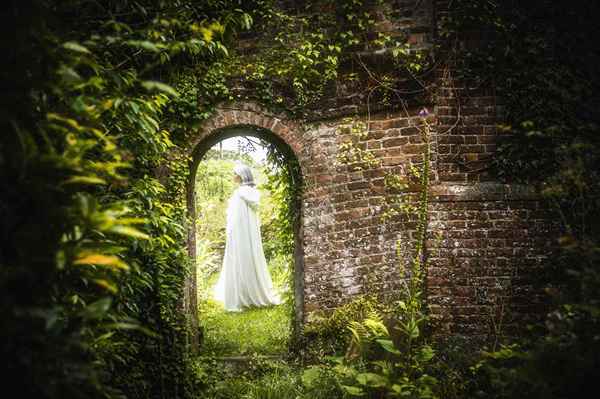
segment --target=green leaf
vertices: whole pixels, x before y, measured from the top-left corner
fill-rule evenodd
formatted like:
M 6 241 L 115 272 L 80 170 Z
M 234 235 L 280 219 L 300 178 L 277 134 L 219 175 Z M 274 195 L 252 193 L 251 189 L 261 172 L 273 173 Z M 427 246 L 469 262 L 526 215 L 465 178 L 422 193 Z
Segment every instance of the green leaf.
M 103 317 L 109 310 L 112 303 L 112 298 L 106 297 L 94 302 L 87 306 L 82 310 L 80 314 L 83 318 L 92 319 L 99 319 Z
M 94 279 L 93 281 L 99 286 L 107 290 L 113 294 L 116 294 L 118 291 L 116 285 L 105 279 Z
M 168 85 L 161 82 L 155 81 L 143 81 L 141 84 L 147 91 L 152 92 L 157 91 L 165 93 L 170 95 L 174 97 L 178 97 L 180 95 L 179 94 L 175 89 Z
M 406 385 L 407 384 L 398 385 L 400 384 L 393 384 L 391 388 L 395 393 L 399 394 L 403 395 L 402 394 L 410 392 L 409 386 L 408 388 Z
M 333 367 L 333 369 L 338 376 L 343 376 L 341 377 L 347 378 L 354 379 L 358 373 L 358 372 L 354 367 L 342 364 L 338 364 Z
M 45 326 L 46 330 L 50 330 L 57 325 L 57 321 L 58 323 L 60 319 L 61 308 L 59 307 L 54 307 L 45 312 L 46 323 Z
M 141 239 L 150 239 L 150 236 L 132 227 L 123 225 L 116 225 L 109 228 L 108 231 L 118 234 Z
M 253 23 L 253 22 L 252 18 L 250 14 L 244 13 L 242 16 L 241 20 L 242 26 L 244 29 L 249 30 L 251 27 Z
M 70 42 L 65 42 L 63 45 L 64 48 L 72 51 L 80 53 L 91 54 L 91 52 L 85 47 L 77 42 L 69 41 Z
M 301 378 L 302 382 L 305 387 L 310 388 L 314 386 L 316 381 L 317 382 L 318 382 L 320 378 L 321 374 L 321 368 L 319 367 L 310 367 L 304 371 Z
M 60 250 L 56 252 L 55 257 L 55 262 L 58 269 L 60 270 L 64 269 L 64 268 L 66 264 L 66 255 L 64 250 Z
M 154 337 L 159 337 L 159 334 L 152 331 L 136 322 L 114 322 L 116 323 L 111 323 L 105 326 L 105 327 L 109 329 L 128 330 L 135 330 L 140 331 L 149 336 Z
M 438 379 L 434 377 L 427 374 L 422 374 L 418 379 L 418 381 L 426 388 L 424 389 L 431 390 L 428 388 L 438 384 Z
M 410 321 L 406 327 L 406 331 L 408 335 L 409 335 L 411 339 L 416 339 L 420 336 L 420 332 L 419 328 L 415 322 L 414 321 Z
M 375 373 L 366 372 L 368 373 L 361 373 L 356 376 L 356 380 L 362 385 L 375 388 L 380 387 L 386 386 L 388 381 L 385 377 Z
M 148 221 L 144 218 L 136 218 L 132 217 L 130 218 L 119 218 L 119 220 L 118 220 L 121 225 L 138 224 L 142 224 L 147 222 Z
M 78 265 L 94 265 L 114 267 L 120 269 L 127 270 L 129 269 L 128 265 L 119 258 L 115 256 L 111 255 L 106 255 L 95 253 L 87 253 L 80 255 L 80 257 L 74 260 L 73 264 Z
M 201 29 L 200 27 L 201 34 L 202 32 L 203 40 L 207 43 L 212 41 L 213 33 L 214 33 L 213 30 L 202 27 Z
M 365 391 L 362 388 L 358 387 L 343 385 L 340 386 L 350 395 L 353 396 L 363 396 L 365 395 Z
M 427 362 L 431 360 L 435 355 L 435 354 L 434 350 L 428 345 L 426 345 L 421 348 L 421 350 L 419 354 L 419 359 L 423 362 Z
M 88 184 L 95 185 L 97 184 L 102 185 L 107 184 L 105 180 L 96 176 L 72 176 L 72 177 L 65 181 L 64 184 Z
M 382 339 L 377 339 L 376 342 L 379 343 L 382 348 L 387 352 L 395 354 L 400 355 L 401 353 L 395 346 L 392 340 Z
M 133 47 L 141 48 L 148 51 L 157 53 L 160 52 L 160 48 L 156 44 L 149 41 L 148 41 L 131 40 L 126 43 Z
M 72 68 L 63 65 L 58 69 L 57 73 L 63 78 L 66 83 L 77 83 L 81 81 L 82 77 Z

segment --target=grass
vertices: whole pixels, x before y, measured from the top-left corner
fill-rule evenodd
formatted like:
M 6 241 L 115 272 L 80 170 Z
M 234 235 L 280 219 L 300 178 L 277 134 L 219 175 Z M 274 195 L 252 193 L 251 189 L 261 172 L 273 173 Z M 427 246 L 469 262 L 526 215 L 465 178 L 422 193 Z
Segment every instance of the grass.
M 242 367 L 233 367 L 227 364 L 219 363 L 198 363 L 198 371 L 200 369 L 202 385 L 201 391 L 203 399 L 322 399 L 313 395 L 307 396 L 303 395 L 303 388 L 301 379 L 302 369 L 281 360 L 268 360 L 257 358 L 253 358 Z M 335 399 L 331 395 L 325 399 Z
M 207 276 L 199 276 L 199 323 L 203 333 L 203 339 L 200 351 L 203 355 L 226 356 L 235 356 L 252 354 L 269 355 L 285 354 L 288 350 L 288 344 L 291 334 L 291 309 L 286 300 L 282 305 L 267 307 L 246 309 L 241 312 L 226 312 L 221 303 L 213 299 L 209 294 L 218 277 L 218 273 L 212 273 Z M 280 294 L 287 291 L 289 276 L 289 261 L 282 257 L 271 260 L 269 267 L 275 288 Z
M 221 356 L 232 355 L 241 355 L 255 353 L 270 355 L 281 354 L 287 351 L 287 346 L 291 331 L 289 309 L 285 304 L 281 305 L 262 308 L 253 308 L 238 312 L 226 312 L 219 302 L 209 299 L 201 305 L 200 314 L 200 324 L 203 330 L 203 341 L 201 352 L 217 354 Z

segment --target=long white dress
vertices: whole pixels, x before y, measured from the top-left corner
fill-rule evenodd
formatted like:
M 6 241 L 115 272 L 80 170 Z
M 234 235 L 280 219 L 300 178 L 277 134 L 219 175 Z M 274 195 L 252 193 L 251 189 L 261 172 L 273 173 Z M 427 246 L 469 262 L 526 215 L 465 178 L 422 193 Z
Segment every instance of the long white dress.
M 276 305 L 281 303 L 281 299 L 274 291 L 263 250 L 259 220 L 257 214 L 260 192 L 255 188 L 247 185 L 243 185 L 235 190 L 229 201 L 227 212 L 226 243 L 222 269 L 217 283 L 214 288 L 214 298 L 223 303 L 226 310 L 231 311 L 241 311 L 243 307 Z

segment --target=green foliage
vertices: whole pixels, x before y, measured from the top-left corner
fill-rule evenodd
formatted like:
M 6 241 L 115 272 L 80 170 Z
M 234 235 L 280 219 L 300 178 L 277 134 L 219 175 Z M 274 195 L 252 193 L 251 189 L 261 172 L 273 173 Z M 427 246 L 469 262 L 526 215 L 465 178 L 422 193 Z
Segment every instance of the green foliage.
M 301 391 L 301 387 L 298 383 L 298 378 L 295 373 L 291 373 L 287 370 L 276 370 L 274 373 L 268 374 L 257 381 L 252 383 L 249 388 L 241 398 L 246 399 L 272 399 L 295 398 L 300 397 Z
M 504 105 L 505 120 L 500 129 L 507 136 L 495 159 L 496 174 L 506 180 L 534 185 L 556 218 L 551 256 L 544 267 L 550 272 L 545 277 L 546 291 L 553 303 L 553 309 L 547 316 L 545 326 L 538 326 L 533 339 L 524 339 L 495 351 L 484 352 L 482 359 L 473 369 L 478 382 L 473 388 L 473 396 L 507 398 L 562 398 L 583 396 L 598 389 L 598 347 L 600 303 L 600 276 L 598 259 L 600 214 L 598 167 L 600 156 L 598 100 L 597 89 L 600 79 L 597 68 L 598 54 L 590 49 L 597 47 L 594 38 L 598 33 L 598 26 L 593 16 L 599 11 L 596 3 L 577 1 L 559 5 L 548 1 L 534 1 L 516 5 L 511 2 L 480 2 L 461 0 L 449 19 L 448 34 L 456 39 L 461 37 L 456 34 L 476 25 L 486 33 L 486 40 L 457 54 L 467 61 L 466 78 L 481 83 L 493 82 Z
M 360 296 L 334 310 L 330 314 L 315 311 L 311 313 L 309 319 L 304 327 L 303 334 L 303 340 L 299 343 L 301 352 L 300 355 L 307 359 L 307 361 L 316 361 L 327 355 L 338 355 L 343 353 L 350 343 L 351 337 L 351 333 L 348 327 L 352 322 L 360 322 L 374 312 L 385 312 L 385 305 L 379 302 L 376 297 L 366 296 Z
M 161 4 L 153 2 L 119 2 L 97 3 L 71 1 L 54 4 L 34 1 L 9 6 L 19 18 L 18 47 L 9 52 L 11 68 L 2 71 L 3 86 L 13 98 L 12 105 L 3 109 L 2 127 L 4 131 L 0 159 L 2 174 L 2 275 L 0 279 L 4 320 L 2 353 L 12 390 L 26 397 L 191 397 L 189 335 L 180 297 L 187 272 L 183 200 L 186 159 L 173 158 L 165 163 L 164 155 L 175 147 L 165 113 L 182 96 L 162 78 L 182 64 L 208 64 L 226 54 L 223 38 L 237 28 L 236 20 L 248 20 L 239 11 L 221 9 L 222 24 L 212 17 L 212 9 L 185 0 Z M 162 182 L 150 177 L 160 163 L 178 173 Z
M 381 161 L 376 158 L 371 151 L 364 149 L 364 142 L 362 145 L 359 141 L 367 139 L 369 132 L 365 123 L 355 118 L 344 119 L 344 123 L 339 126 L 337 132 L 339 136 L 345 137 L 345 141 L 339 145 L 339 152 L 337 156 L 337 162 L 341 165 L 347 165 L 351 171 L 356 171 L 375 168 L 381 164 Z
M 298 218 L 298 203 L 300 196 L 302 182 L 299 179 L 300 174 L 297 160 L 278 153 L 275 149 L 271 148 L 265 166 L 266 181 L 260 187 L 270 192 L 269 201 L 265 207 L 262 220 L 264 248 L 266 256 L 270 258 L 278 255 L 293 255 L 295 246 L 294 237 L 294 226 Z
M 207 158 L 200 163 L 196 175 L 196 194 L 197 234 L 199 243 L 203 241 L 208 242 L 212 251 L 219 249 L 223 250 L 225 243 L 225 217 L 228 201 L 236 186 L 233 180 L 233 170 L 235 163 L 233 159 L 215 159 Z M 209 224 L 202 221 L 211 221 Z
M 411 337 L 405 330 L 404 317 L 395 317 L 389 314 L 385 317 L 376 310 L 372 309 L 359 321 L 353 320 L 345 324 L 351 335 L 349 344 L 343 356 L 329 356 L 329 362 L 309 367 L 303 372 L 303 382 L 308 390 L 339 392 L 337 397 L 390 397 L 435 398 L 438 381 L 429 371 L 435 353 L 431 346 L 426 344 L 416 345 L 417 340 L 423 341 L 423 336 L 413 331 Z M 390 334 L 388 324 L 397 333 Z
M 283 361 L 266 359 L 258 356 L 248 358 L 246 362 L 238 365 L 234 363 L 220 362 L 214 359 L 204 358 L 198 363 L 200 381 L 203 387 L 202 393 L 204 398 L 219 399 L 233 398 L 246 399 L 273 398 L 279 399 L 296 398 L 302 399 L 318 398 L 306 395 L 302 386 L 297 368 Z
M 124 247 L 145 240 L 149 237 L 133 226 L 141 222 L 123 200 L 101 204 L 93 194 L 94 186 L 118 183 L 123 181 L 113 167 L 121 153 L 115 151 L 113 142 L 96 130 L 82 126 L 74 119 L 51 114 L 48 123 L 41 121 L 39 130 L 26 130 L 18 125 L 24 121 L 13 120 L 14 140 L 4 142 L 2 146 L 2 208 L 3 212 L 2 277 L 0 282 L 3 292 L 1 305 L 4 319 L 2 354 L 8 366 L 4 373 L 12 387 L 25 396 L 62 397 L 99 397 L 114 392 L 102 385 L 100 369 L 91 361 L 97 358 L 92 346 L 121 330 L 143 331 L 137 321 L 127 320 L 111 310 L 119 279 L 135 265 L 125 255 Z M 90 162 L 90 157 L 98 148 L 113 148 L 112 156 Z
M 382 1 L 350 0 L 346 1 L 316 0 L 292 6 L 272 1 L 263 0 L 254 2 L 248 9 L 256 23 L 252 34 L 238 52 L 233 53 L 222 68 L 212 68 L 206 75 L 210 79 L 206 84 L 211 90 L 206 92 L 209 98 L 230 99 L 250 99 L 300 117 L 311 109 L 316 109 L 330 96 L 335 96 L 336 83 L 342 81 L 352 84 L 361 84 L 369 94 L 369 99 L 391 105 L 391 99 L 404 100 L 410 96 L 425 91 L 421 76 L 427 72 L 431 60 L 424 49 L 417 49 L 409 44 L 406 35 L 377 32 L 377 21 L 383 19 L 394 21 L 401 18 Z M 385 72 L 369 67 L 360 52 L 384 54 L 392 68 Z M 228 88 L 226 82 L 236 82 L 236 89 Z M 360 66 L 357 71 L 353 65 Z
M 302 373 L 302 383 L 308 397 L 321 398 L 348 398 L 350 396 L 346 389 L 340 384 L 340 374 L 343 370 L 323 364 L 308 366 Z
M 289 314 L 292 326 L 296 326 L 295 301 L 295 277 L 296 235 L 300 218 L 300 200 L 303 186 L 299 164 L 293 153 L 285 153 L 271 144 L 268 148 L 265 170 L 266 181 L 260 187 L 270 192 L 269 201 L 264 204 L 263 212 L 261 212 L 262 228 L 261 232 L 263 239 L 265 254 L 269 260 L 270 270 L 274 283 L 278 282 L 280 287 L 285 287 L 283 291 L 283 298 Z

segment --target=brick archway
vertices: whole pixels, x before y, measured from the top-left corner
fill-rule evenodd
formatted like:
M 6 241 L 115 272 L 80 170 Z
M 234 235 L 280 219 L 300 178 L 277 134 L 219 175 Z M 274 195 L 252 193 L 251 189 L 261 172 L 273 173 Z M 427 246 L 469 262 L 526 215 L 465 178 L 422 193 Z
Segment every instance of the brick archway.
M 294 158 L 298 161 L 301 170 L 297 180 L 301 184 L 303 174 L 309 160 L 301 129 L 298 125 L 284 116 L 270 112 L 253 103 L 233 103 L 218 107 L 214 115 L 202 124 L 190 141 L 187 154 L 192 160 L 187 188 L 188 230 L 188 252 L 193 262 L 192 266 L 193 272 L 189 275 L 184 294 L 184 307 L 192 318 L 193 327 L 195 331 L 198 318 L 197 309 L 197 289 L 195 268 L 196 250 L 196 228 L 197 218 L 195 206 L 195 177 L 198 166 L 205 153 L 214 145 L 224 139 L 241 135 L 258 137 L 274 144 L 283 155 Z M 294 330 L 297 331 L 303 319 L 304 307 L 304 276 L 302 216 L 303 212 L 301 198 L 297 198 L 295 205 L 298 209 L 299 218 L 293 222 L 295 241 L 294 266 L 294 287 L 295 315 Z
M 268 131 L 286 143 L 292 150 L 297 157 L 303 167 L 302 160 L 304 144 L 305 144 L 302 133 L 302 129 L 299 125 L 282 114 L 277 114 L 269 111 L 254 103 L 247 103 L 234 103 L 223 105 L 217 108 L 215 113 L 200 126 L 195 137 L 193 137 L 190 143 L 190 150 L 189 155 L 193 155 L 198 145 L 209 139 L 218 132 L 224 129 L 239 126 L 244 126 L 255 127 L 261 130 Z
M 420 161 L 424 146 L 419 128 L 421 121 L 416 108 L 405 111 L 392 111 L 357 117 L 364 120 L 368 135 L 355 142 L 360 148 L 369 150 L 379 163 L 374 167 L 356 171 L 339 161 L 343 143 L 347 143 L 347 121 L 341 116 L 295 122 L 284 115 L 271 112 L 253 103 L 231 103 L 219 107 L 190 140 L 187 153 L 193 160 L 187 198 L 191 219 L 188 238 L 190 255 L 195 258 L 195 211 L 193 207 L 195 170 L 203 152 L 222 139 L 243 134 L 264 138 L 278 145 L 299 161 L 303 184 L 300 205 L 301 220 L 297 226 L 298 271 L 303 274 L 297 278 L 300 300 L 296 300 L 296 316 L 299 323 L 305 322 L 313 312 L 329 312 L 360 294 L 373 293 L 393 297 L 402 292 L 405 277 L 396 243 L 400 235 L 412 239 L 415 229 L 414 220 L 401 217 L 382 224 L 381 215 L 391 194 L 385 189 L 385 177 L 391 174 L 407 177 L 408 165 Z M 486 128 L 475 124 L 472 134 L 436 134 L 432 154 L 434 175 L 428 208 L 429 230 L 444 239 L 431 241 L 426 281 L 429 308 L 436 321 L 436 331 L 447 334 L 464 334 L 482 337 L 488 335 L 490 298 L 494 295 L 508 297 L 503 287 L 513 284 L 520 297 L 510 297 L 515 312 L 511 327 L 521 320 L 540 314 L 534 307 L 543 302 L 527 280 L 530 270 L 539 270 L 548 250 L 539 243 L 548 236 L 544 205 L 527 190 L 514 186 L 471 180 L 468 175 L 449 173 L 447 168 L 453 143 L 486 143 L 493 138 Z M 184 291 L 184 307 L 194 326 L 197 322 L 195 272 L 191 274 Z M 475 150 L 487 149 L 488 144 L 465 144 L 464 148 Z M 511 265 L 517 265 L 523 276 L 514 279 Z M 519 304 L 520 298 L 527 298 L 534 306 Z

